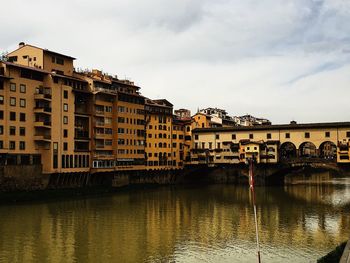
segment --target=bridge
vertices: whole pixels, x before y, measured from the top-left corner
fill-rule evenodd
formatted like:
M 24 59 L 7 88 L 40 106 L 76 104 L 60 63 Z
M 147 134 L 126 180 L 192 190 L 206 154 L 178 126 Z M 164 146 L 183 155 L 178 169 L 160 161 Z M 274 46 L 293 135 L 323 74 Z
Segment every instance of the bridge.
M 289 163 L 292 165 L 299 163 L 350 163 L 350 122 L 318 123 L 298 124 L 294 122 L 289 124 L 277 125 L 270 125 L 247 127 L 233 127 L 201 128 L 192 130 L 193 142 L 191 153 L 191 164 L 201 164 L 206 163 L 211 165 L 220 164 L 229 164 L 246 163 L 247 159 L 254 156 L 258 163 Z

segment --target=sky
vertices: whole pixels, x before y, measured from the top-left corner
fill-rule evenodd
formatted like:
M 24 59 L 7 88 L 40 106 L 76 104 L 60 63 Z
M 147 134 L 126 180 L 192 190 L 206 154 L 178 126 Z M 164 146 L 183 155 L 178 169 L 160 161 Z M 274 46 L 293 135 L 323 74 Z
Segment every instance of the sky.
M 198 108 L 215 107 L 226 109 L 230 116 L 248 114 L 266 118 L 275 123 L 289 123 L 292 119 L 299 123 L 312 122 L 350 121 L 350 0 L 161 0 L 62 0 L 58 1 L 44 0 L 11 0 L 3 3 L 4 9 L 13 11 L 2 12 L 0 27 L 0 52 L 15 50 L 21 41 L 75 57 L 75 67 L 83 69 L 97 68 L 107 73 L 131 80 L 141 87 L 142 95 L 154 99 L 165 98 L 174 104 L 174 108 L 189 108 L 194 115 Z

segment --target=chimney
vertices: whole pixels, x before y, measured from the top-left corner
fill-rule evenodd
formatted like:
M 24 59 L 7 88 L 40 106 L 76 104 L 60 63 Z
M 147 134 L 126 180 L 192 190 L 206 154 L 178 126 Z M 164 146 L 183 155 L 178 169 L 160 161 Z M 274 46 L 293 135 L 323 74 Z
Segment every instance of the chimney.
M 25 46 L 25 42 L 20 42 L 19 44 L 19 48 L 20 48 L 24 46 Z

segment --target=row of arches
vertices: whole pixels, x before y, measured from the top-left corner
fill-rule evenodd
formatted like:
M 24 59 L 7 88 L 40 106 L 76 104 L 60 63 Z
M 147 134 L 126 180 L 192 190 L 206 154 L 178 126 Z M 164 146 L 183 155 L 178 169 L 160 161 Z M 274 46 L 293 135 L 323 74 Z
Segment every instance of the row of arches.
M 300 145 L 298 150 L 296 147 L 293 143 L 289 142 L 287 142 L 283 143 L 280 147 L 280 158 L 285 160 L 294 158 L 299 157 L 304 158 L 302 157 L 311 158 L 320 158 L 327 159 L 331 160 L 336 159 L 337 150 L 337 146 L 332 142 L 328 141 L 324 141 L 320 146 L 319 149 L 311 142 L 305 142 Z

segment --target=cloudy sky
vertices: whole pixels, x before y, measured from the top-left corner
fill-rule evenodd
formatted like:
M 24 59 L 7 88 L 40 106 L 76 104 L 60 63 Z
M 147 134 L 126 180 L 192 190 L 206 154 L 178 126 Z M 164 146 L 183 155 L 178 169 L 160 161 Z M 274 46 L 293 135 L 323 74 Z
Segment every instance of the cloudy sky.
M 177 108 L 188 108 L 195 112 L 197 108 L 212 107 L 224 108 L 232 115 L 251 114 L 269 119 L 274 123 L 286 123 L 293 119 L 300 122 L 337 121 L 350 121 L 350 0 L 158 0 L 62 0 L 58 1 L 40 0 L 6 0 L 5 9 L 10 11 L 2 12 L 0 27 L 0 51 L 11 51 L 22 41 L 76 57 L 75 66 L 81 68 L 97 68 L 111 74 L 130 79 L 142 87 L 142 94 L 151 98 L 167 98 Z

